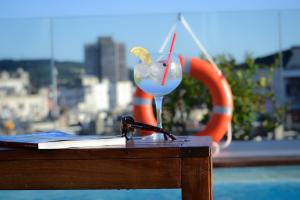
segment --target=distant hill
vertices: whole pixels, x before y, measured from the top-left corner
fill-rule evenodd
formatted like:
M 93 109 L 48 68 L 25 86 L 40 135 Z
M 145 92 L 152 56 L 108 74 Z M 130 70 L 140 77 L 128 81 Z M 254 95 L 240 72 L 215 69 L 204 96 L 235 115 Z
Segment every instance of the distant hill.
M 8 59 L 4 60 L 0 60 L 0 71 L 6 71 L 11 72 L 15 71 L 19 68 L 22 68 L 30 74 L 30 79 L 31 83 L 34 88 L 38 88 L 48 86 L 51 84 L 51 76 L 50 59 L 23 60 L 11 60 Z M 70 82 L 74 81 L 80 74 L 84 70 L 83 63 L 79 62 L 67 61 L 55 61 L 55 65 L 58 71 L 58 81 L 63 83 Z

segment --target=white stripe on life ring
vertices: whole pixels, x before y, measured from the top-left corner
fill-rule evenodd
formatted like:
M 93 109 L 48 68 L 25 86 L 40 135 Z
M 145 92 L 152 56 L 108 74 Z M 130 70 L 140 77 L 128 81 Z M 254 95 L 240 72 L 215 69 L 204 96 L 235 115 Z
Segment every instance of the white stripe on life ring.
M 145 99 L 137 97 L 134 97 L 133 100 L 133 105 L 152 105 L 152 100 L 150 99 Z
M 218 106 L 214 106 L 213 108 L 213 112 L 215 113 L 227 115 L 231 116 L 232 115 L 233 109 L 229 107 Z

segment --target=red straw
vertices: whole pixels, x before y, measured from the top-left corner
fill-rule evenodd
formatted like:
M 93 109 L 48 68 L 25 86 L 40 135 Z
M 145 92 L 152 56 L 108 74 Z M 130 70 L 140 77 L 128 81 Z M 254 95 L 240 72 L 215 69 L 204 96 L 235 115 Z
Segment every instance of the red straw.
M 163 85 L 165 85 L 167 75 L 169 70 L 170 60 L 173 50 L 173 47 L 175 42 L 176 36 L 176 32 L 174 32 L 172 39 L 172 40 L 168 56 L 167 61 L 167 65 L 163 75 L 162 84 Z

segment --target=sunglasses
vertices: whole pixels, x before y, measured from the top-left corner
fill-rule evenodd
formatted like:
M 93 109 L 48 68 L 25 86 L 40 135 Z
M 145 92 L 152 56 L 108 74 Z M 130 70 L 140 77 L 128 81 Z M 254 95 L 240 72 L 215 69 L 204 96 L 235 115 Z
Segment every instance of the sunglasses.
M 133 117 L 129 116 L 123 116 L 121 119 L 121 133 L 124 138 L 124 135 L 127 140 L 128 140 L 132 138 L 132 134 L 134 130 L 134 129 L 138 129 L 148 131 L 150 131 L 162 133 L 164 134 L 164 139 L 167 140 L 168 140 L 169 137 L 172 140 L 176 140 L 175 136 L 173 135 L 169 132 L 162 128 L 146 124 L 138 122 L 135 122 Z

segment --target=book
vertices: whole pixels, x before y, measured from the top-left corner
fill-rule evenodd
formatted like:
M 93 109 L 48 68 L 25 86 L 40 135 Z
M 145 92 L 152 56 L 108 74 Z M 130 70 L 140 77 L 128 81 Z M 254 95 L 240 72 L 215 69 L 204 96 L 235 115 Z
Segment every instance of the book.
M 45 132 L 25 134 L 21 134 L 17 135 L 9 136 L 0 135 L 0 147 L 20 148 L 41 149 L 55 149 L 78 148 L 90 148 L 121 146 L 120 145 L 126 146 L 126 141 L 125 137 L 112 136 L 108 137 L 98 136 L 94 135 L 90 136 L 80 136 L 74 135 L 59 131 L 51 131 L 49 132 Z

